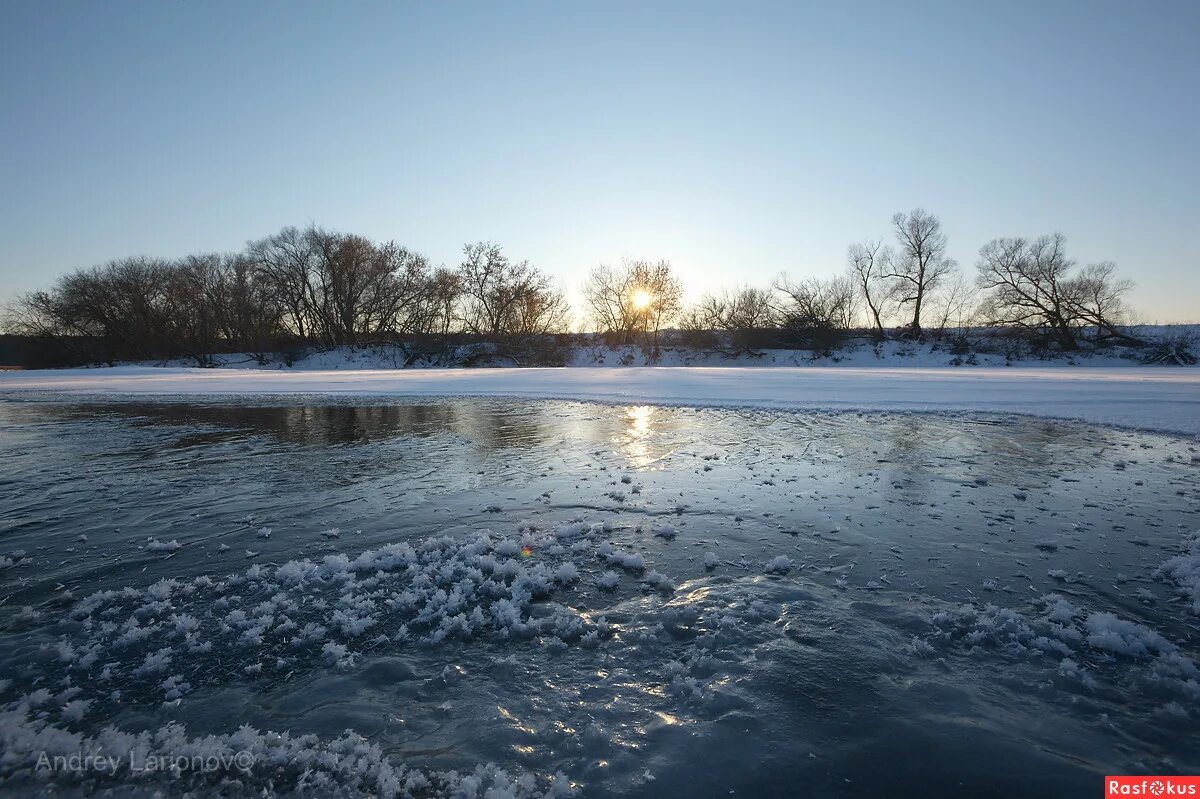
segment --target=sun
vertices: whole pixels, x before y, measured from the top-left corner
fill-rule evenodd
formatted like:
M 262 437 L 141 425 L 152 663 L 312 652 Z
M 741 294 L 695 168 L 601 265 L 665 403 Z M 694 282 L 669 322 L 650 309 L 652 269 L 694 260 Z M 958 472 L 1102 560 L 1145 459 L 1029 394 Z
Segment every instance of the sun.
M 638 311 L 646 310 L 653 303 L 653 296 L 647 291 L 643 289 L 638 289 L 633 292 L 631 300 L 633 308 Z

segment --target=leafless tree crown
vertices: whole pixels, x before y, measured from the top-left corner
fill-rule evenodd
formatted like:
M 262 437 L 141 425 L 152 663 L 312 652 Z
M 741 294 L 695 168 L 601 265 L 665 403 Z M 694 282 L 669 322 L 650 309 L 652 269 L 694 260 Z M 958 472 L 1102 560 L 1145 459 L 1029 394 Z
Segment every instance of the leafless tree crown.
M 682 284 L 673 272 L 670 262 L 625 259 L 617 266 L 599 265 L 592 270 L 583 291 L 590 322 L 597 331 L 616 334 L 622 343 L 629 343 L 639 336 L 656 339 L 658 332 L 677 318 L 682 308 Z M 638 301 L 641 296 L 648 298 L 648 304 L 640 305 Z
M 1060 232 L 1031 240 L 1020 238 L 996 238 L 982 247 L 977 265 L 977 285 L 985 294 L 979 311 L 986 323 L 1030 331 L 1038 338 L 1066 349 L 1076 349 L 1083 332 L 1090 327 L 1098 338 L 1131 340 L 1120 328 L 1126 311 L 1124 299 L 1133 283 L 1116 277 L 1114 264 L 1106 262 L 1076 270 L 1076 263 L 1067 257 L 1065 249 L 1066 239 Z
M 899 305 L 912 309 L 908 328 L 912 335 L 920 336 L 922 332 L 922 311 L 929 296 L 957 266 L 956 262 L 946 256 L 947 239 L 941 228 L 940 219 L 919 208 L 906 213 L 896 213 L 892 220 L 898 248 L 889 252 L 882 271 L 882 277 L 893 282 L 896 300 Z

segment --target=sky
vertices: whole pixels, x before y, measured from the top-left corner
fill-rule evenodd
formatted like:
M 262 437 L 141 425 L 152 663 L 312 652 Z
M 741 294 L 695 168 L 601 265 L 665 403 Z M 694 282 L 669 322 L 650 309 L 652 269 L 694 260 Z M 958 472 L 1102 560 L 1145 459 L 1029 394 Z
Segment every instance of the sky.
M 0 15 L 0 302 L 72 270 L 118 257 L 235 250 L 286 225 L 308 224 L 395 241 L 440 263 L 457 264 L 464 243 L 488 239 L 555 276 L 574 300 L 590 267 L 630 257 L 671 260 L 692 299 L 707 291 L 790 276 L 830 276 L 845 269 L 848 244 L 888 235 L 892 213 L 921 206 L 941 217 L 953 257 L 972 272 L 980 246 L 991 238 L 1064 232 L 1071 256 L 1084 263 L 1112 259 L 1137 285 L 1131 301 L 1144 322 L 1200 321 L 1200 92 L 1200 2 L 701 2 L 275 2 L 9 0 Z

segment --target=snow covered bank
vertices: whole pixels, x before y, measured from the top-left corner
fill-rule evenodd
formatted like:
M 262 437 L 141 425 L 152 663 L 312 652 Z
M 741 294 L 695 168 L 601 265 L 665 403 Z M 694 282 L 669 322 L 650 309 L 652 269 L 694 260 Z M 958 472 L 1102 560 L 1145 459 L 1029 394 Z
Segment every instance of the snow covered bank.
M 676 332 L 665 334 L 661 346 L 609 345 L 600 334 L 579 334 L 533 349 L 485 342 L 431 347 L 399 343 L 380 343 L 331 347 L 300 346 L 288 352 L 209 353 L 202 364 L 192 357 L 130 361 L 120 365 L 167 367 L 206 367 L 265 370 L 291 369 L 308 370 L 431 369 L 474 367 L 679 367 L 945 367 L 949 366 L 1130 367 L 1151 361 L 1158 365 L 1179 363 L 1165 354 L 1175 352 L 1193 353 L 1200 335 L 1200 325 L 1147 325 L 1129 329 L 1130 334 L 1150 344 L 1142 347 L 1084 344 L 1076 351 L 1040 350 L 1000 329 L 956 329 L 922 342 L 906 340 L 893 331 L 890 338 L 876 342 L 866 335 L 854 336 L 827 350 L 761 346 L 745 351 L 731 345 L 724 350 L 687 344 Z
M 646 367 L 624 368 L 400 370 L 280 370 L 157 368 L 128 366 L 104 369 L 10 372 L 0 374 L 0 396 L 29 392 L 86 395 L 150 396 L 155 395 L 205 396 L 308 394 L 350 396 L 479 396 L 566 399 L 635 404 L 882 411 L 1012 413 L 1200 435 L 1200 370 L 1145 367 L 1093 368 L 817 368 L 768 368 Z

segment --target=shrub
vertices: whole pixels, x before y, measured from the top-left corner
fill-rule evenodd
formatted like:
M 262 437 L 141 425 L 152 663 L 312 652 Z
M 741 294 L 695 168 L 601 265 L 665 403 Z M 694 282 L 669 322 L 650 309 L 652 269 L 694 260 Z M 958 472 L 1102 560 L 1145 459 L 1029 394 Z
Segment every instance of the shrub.
M 1165 336 L 1150 343 L 1141 361 L 1146 364 L 1163 365 L 1196 365 L 1199 359 L 1195 353 L 1193 337 L 1187 334 L 1179 334 Z

